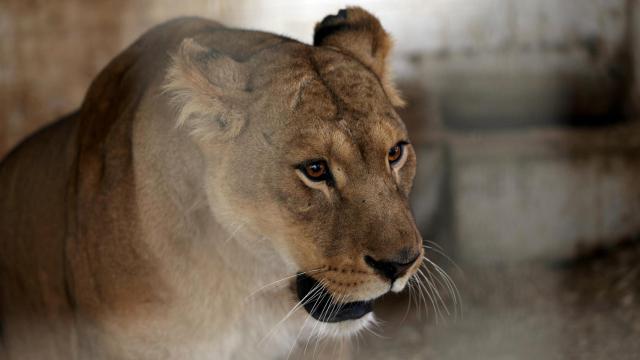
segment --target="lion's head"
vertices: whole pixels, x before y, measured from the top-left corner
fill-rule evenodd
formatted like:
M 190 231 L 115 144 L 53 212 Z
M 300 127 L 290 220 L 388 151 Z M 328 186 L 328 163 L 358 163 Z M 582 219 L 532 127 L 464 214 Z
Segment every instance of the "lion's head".
M 415 172 L 416 156 L 403 123 L 394 109 L 402 103 L 387 73 L 386 63 L 391 41 L 376 18 L 360 8 L 349 8 L 326 18 L 316 26 L 313 47 L 286 39 L 262 48 L 259 52 L 233 58 L 218 50 L 206 34 L 185 40 L 175 55 L 164 86 L 179 108 L 179 124 L 190 131 L 206 159 L 206 187 L 208 202 L 217 219 L 224 224 L 242 225 L 246 248 L 253 251 L 268 244 L 288 263 L 290 275 L 297 275 L 292 290 L 314 319 L 326 322 L 353 320 L 364 322 L 371 310 L 371 301 L 390 291 L 400 292 L 422 262 L 422 241 L 409 207 L 408 198 Z

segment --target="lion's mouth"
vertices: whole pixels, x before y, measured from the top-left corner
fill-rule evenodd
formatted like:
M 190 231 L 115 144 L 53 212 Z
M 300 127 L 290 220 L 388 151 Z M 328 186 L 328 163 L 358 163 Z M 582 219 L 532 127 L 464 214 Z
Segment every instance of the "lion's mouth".
M 304 305 L 305 310 L 314 318 L 317 320 L 331 323 L 358 319 L 372 311 L 372 301 L 360 301 L 345 303 L 339 303 L 335 302 L 331 294 L 317 281 L 311 277 L 303 274 L 297 274 L 297 294 L 299 299 Z

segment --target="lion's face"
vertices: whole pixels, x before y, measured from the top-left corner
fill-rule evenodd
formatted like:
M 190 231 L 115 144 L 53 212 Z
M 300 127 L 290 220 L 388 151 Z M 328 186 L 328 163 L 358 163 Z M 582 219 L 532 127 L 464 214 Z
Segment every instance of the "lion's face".
M 239 219 L 257 234 L 271 240 L 284 257 L 289 258 L 301 274 L 297 284 L 300 300 L 320 299 L 320 290 L 325 290 L 337 301 L 344 303 L 371 300 L 391 290 L 400 291 L 421 262 L 422 242 L 408 205 L 408 197 L 415 171 L 415 154 L 404 127 L 375 75 L 356 61 L 333 50 L 322 49 L 311 52 L 308 67 L 303 66 L 263 91 L 276 94 L 296 83 L 291 93 L 281 95 L 284 100 L 268 107 L 258 98 L 250 108 L 248 129 L 231 142 L 231 151 L 225 152 L 224 177 L 212 177 L 209 189 L 225 189 L 225 200 L 218 197 L 213 202 L 226 204 L 223 212 L 232 213 L 235 220 Z M 350 314 L 331 314 L 336 318 L 350 319 L 364 315 L 369 311 L 368 303 L 363 302 L 361 307 L 349 308 Z M 313 315 L 326 321 L 335 321 L 329 314 L 319 315 L 325 308 L 310 300 L 307 308 Z M 265 111 L 276 116 L 270 119 L 263 118 Z
M 376 72 L 377 63 L 336 47 L 330 33 L 317 42 L 328 41 L 331 47 L 310 47 L 291 42 L 253 57 L 243 64 L 220 63 L 220 55 L 214 56 L 218 66 L 226 66 L 228 72 L 235 72 L 231 89 L 240 92 L 232 104 L 207 113 L 207 106 L 222 106 L 214 101 L 208 104 L 176 85 L 177 69 L 171 76 L 173 90 L 182 91 L 183 98 L 194 102 L 183 106 L 183 112 L 195 108 L 200 109 L 183 116 L 183 122 L 193 121 L 194 116 L 214 120 L 216 129 L 194 129 L 208 162 L 206 185 L 211 209 L 222 222 L 236 224 L 254 236 L 255 241 L 247 246 L 262 246 L 266 241 L 290 266 L 291 275 L 298 274 L 293 289 L 312 317 L 325 322 L 359 319 L 371 311 L 370 301 L 390 291 L 399 292 L 421 264 L 423 252 L 422 242 L 409 207 L 408 198 L 415 172 L 416 158 L 405 128 L 393 106 L 398 100 L 381 73 Z M 210 51 L 205 54 L 200 46 L 188 43 L 181 54 L 197 60 L 212 55 Z M 356 15 L 343 13 L 325 20 L 320 25 L 349 19 L 362 20 Z M 207 72 L 215 67 L 209 65 L 195 65 L 189 71 Z M 205 131 L 222 131 L 234 133 L 229 136 L 209 136 Z M 184 60 L 183 66 L 193 65 Z

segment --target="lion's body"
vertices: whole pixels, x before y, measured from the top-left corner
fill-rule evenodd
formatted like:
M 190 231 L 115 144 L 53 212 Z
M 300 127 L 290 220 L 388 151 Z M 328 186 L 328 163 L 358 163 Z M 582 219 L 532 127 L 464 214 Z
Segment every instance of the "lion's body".
M 96 80 L 82 109 L 35 134 L 11 153 L 0 166 L 0 261 L 2 292 L 0 319 L 2 326 L 0 358 L 94 359 L 103 358 L 197 358 L 216 352 L 222 359 L 242 346 L 248 358 L 264 329 L 253 336 L 251 329 L 263 328 L 240 318 L 234 311 L 249 293 L 244 289 L 238 292 L 233 283 L 247 276 L 243 288 L 257 288 L 264 280 L 251 269 L 235 271 L 233 278 L 215 275 L 229 273 L 228 258 L 208 262 L 198 258 L 199 248 L 176 250 L 188 252 L 191 266 L 198 268 L 194 261 L 202 260 L 206 264 L 190 276 L 210 276 L 210 288 L 190 287 L 184 270 L 166 276 L 158 271 L 188 265 L 174 262 L 173 250 L 143 248 L 149 243 L 140 239 L 155 236 L 185 240 L 174 234 L 182 217 L 174 214 L 178 203 L 160 188 L 166 186 L 176 188 L 181 184 L 165 183 L 170 178 L 178 182 L 181 177 L 166 173 L 166 179 L 158 178 L 152 169 L 133 169 L 137 156 L 143 156 L 143 150 L 133 153 L 137 145 L 172 147 L 181 140 L 168 141 L 165 135 L 157 144 L 149 144 L 147 127 L 172 125 L 135 121 L 142 103 L 151 98 L 145 91 L 163 80 L 169 54 L 185 38 L 219 25 L 201 20 L 184 20 L 165 25 L 151 33 L 117 58 Z M 236 46 L 248 52 L 257 49 L 252 39 L 282 41 L 278 36 L 236 31 L 226 50 Z M 277 313 L 278 301 L 272 299 L 263 313 L 274 314 L 273 319 L 256 318 L 261 322 L 274 323 L 286 312 Z M 151 159 L 158 168 L 171 165 L 190 166 L 181 160 L 198 161 L 194 159 Z M 156 196 L 146 200 L 139 190 L 147 178 L 151 178 Z M 230 235 L 222 229 L 212 229 L 213 240 L 221 242 Z M 233 255 L 234 242 L 228 242 L 226 255 Z M 237 256 L 251 262 L 246 253 L 238 251 Z M 189 196 L 187 188 L 180 188 L 180 195 Z M 263 306 L 259 301 L 253 301 L 251 306 Z M 217 253 L 209 252 L 209 260 Z
M 309 192 L 293 172 L 286 187 L 274 185 L 279 174 L 258 170 L 254 177 L 246 171 L 267 161 L 256 158 L 268 147 L 279 148 L 287 142 L 276 124 L 309 128 L 322 125 L 321 117 L 350 116 L 335 100 L 347 96 L 346 106 L 357 106 L 386 119 L 374 125 L 380 135 L 403 132 L 379 82 L 363 65 L 332 49 L 318 49 L 272 34 L 224 28 L 215 22 L 198 19 L 179 19 L 153 29 L 113 60 L 93 83 L 80 110 L 32 136 L 13 151 L 0 165 L 0 359 L 161 359 L 264 358 L 285 356 L 298 339 L 310 335 L 299 332 L 309 317 L 298 311 L 279 324 L 297 300 L 289 282 L 258 292 L 261 286 L 303 270 L 322 266 L 341 275 L 323 260 L 363 249 L 350 229 L 353 244 L 337 245 L 326 240 L 327 251 L 316 250 L 319 243 L 278 240 L 304 233 L 311 225 L 307 211 L 316 206 L 304 199 L 296 202 L 282 192 L 290 188 L 321 203 L 322 192 Z M 370 254 L 395 251 L 406 242 L 419 247 L 405 199 L 413 173 L 408 172 L 399 186 L 384 177 L 370 183 L 376 190 L 344 192 L 343 198 L 367 195 L 371 205 L 377 196 L 392 196 L 398 203 L 386 202 L 387 209 L 363 214 L 365 201 L 357 201 L 358 220 L 398 213 L 406 230 L 382 230 L 379 235 L 403 234 L 403 239 L 376 243 L 373 238 L 367 248 Z M 376 297 L 390 289 L 372 270 L 350 271 L 353 283 L 334 280 L 332 289 L 353 289 L 352 297 Z M 324 89 L 334 80 L 310 81 L 324 64 L 349 64 L 345 74 L 357 74 L 351 82 L 328 93 Z M 230 70 L 205 81 L 192 69 L 205 57 Z M 370 129 L 358 125 L 345 132 L 367 145 Z M 267 71 L 248 77 L 235 70 L 245 63 Z M 336 213 L 333 221 L 341 227 L 354 227 L 358 223 Z M 299 118 L 283 119 L 277 108 L 282 103 Z M 202 107 L 221 114 L 199 123 Z M 305 125 L 302 120 L 316 112 L 318 125 Z M 195 90 L 210 91 L 210 97 L 196 99 Z M 176 115 L 175 100 L 183 100 L 181 115 Z M 195 39 L 212 51 L 202 52 L 202 47 L 184 39 Z M 227 85 L 223 92 L 210 89 L 219 82 Z M 234 119 L 244 110 L 248 125 Z M 348 91 L 354 83 L 366 97 Z M 191 56 L 194 63 L 180 61 L 182 55 Z M 255 154 L 231 164 L 243 154 Z M 308 209 L 293 217 L 289 215 L 302 208 Z M 233 99 L 242 97 L 252 95 L 251 101 Z M 342 260 L 334 267 L 351 266 Z M 195 101 L 211 102 L 197 108 Z M 415 166 L 412 152 L 407 161 Z M 283 225 L 285 220 L 298 225 Z
M 63 120 L 41 131 L 28 140 L 2 163 L 0 170 L 0 252 L 0 287 L 2 294 L 0 301 L 0 321 L 2 328 L 0 348 L 9 351 L 10 347 L 20 347 L 15 355 L 21 355 L 30 349 L 35 355 L 38 348 L 51 349 L 57 342 L 70 341 L 69 327 L 58 322 L 68 323 L 73 317 L 72 309 L 65 294 L 65 264 L 66 208 L 65 203 L 67 185 L 71 177 L 74 154 L 73 121 Z M 46 336 L 34 338 L 39 340 L 35 347 L 24 348 L 14 343 L 31 339 L 34 334 L 46 332 Z M 0 350 L 0 357 L 9 355 Z

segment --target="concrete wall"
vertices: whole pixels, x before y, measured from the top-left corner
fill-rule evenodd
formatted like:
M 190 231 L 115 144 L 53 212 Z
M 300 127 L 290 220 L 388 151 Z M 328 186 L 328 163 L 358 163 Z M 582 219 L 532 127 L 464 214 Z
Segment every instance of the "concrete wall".
M 474 81 L 481 90 L 491 86 L 489 78 L 501 77 L 508 87 L 515 74 L 525 74 L 532 81 L 540 77 L 532 92 L 523 91 L 515 106 L 524 105 L 521 98 L 554 88 L 554 84 L 544 80 L 580 67 L 582 73 L 602 73 L 608 64 L 615 63 L 618 50 L 624 42 L 629 0 L 445 0 L 418 0 L 350 2 L 364 6 L 377 14 L 397 42 L 393 65 L 400 79 L 417 80 L 434 95 L 445 94 L 443 102 L 457 108 L 456 98 L 470 98 L 457 84 Z M 112 57 L 152 25 L 176 16 L 197 15 L 220 19 L 229 25 L 277 32 L 305 41 L 311 41 L 313 23 L 344 6 L 343 1 L 275 1 L 241 0 L 227 1 L 187 0 L 178 2 L 169 0 L 103 1 L 58 0 L 54 2 L 6 0 L 0 3 L 0 150 L 0 156 L 28 133 L 78 106 L 91 79 Z M 606 76 L 595 77 L 596 89 L 606 82 Z M 416 101 L 426 101 L 425 93 L 418 93 Z M 479 104 L 494 99 L 480 99 Z M 527 111 L 515 111 L 516 116 Z M 408 119 L 419 122 L 427 119 Z
M 569 257 L 577 251 L 598 245 L 611 243 L 640 231 L 640 127 L 633 125 L 603 130 L 598 134 L 582 130 L 541 130 L 510 134 L 488 134 L 472 137 L 461 135 L 452 136 L 453 207 L 457 240 L 457 255 L 466 261 L 479 262 L 504 262 L 532 259 L 560 260 Z

